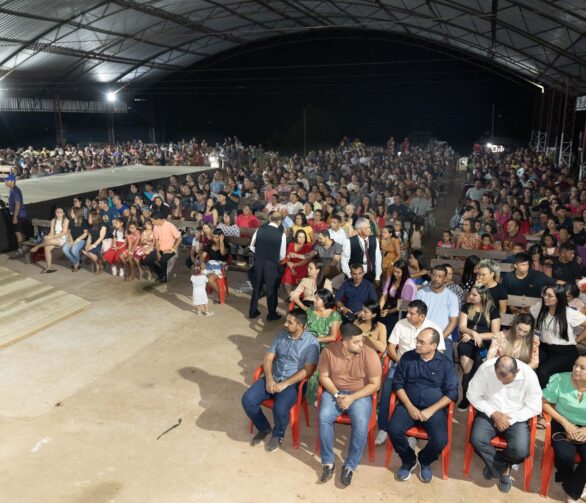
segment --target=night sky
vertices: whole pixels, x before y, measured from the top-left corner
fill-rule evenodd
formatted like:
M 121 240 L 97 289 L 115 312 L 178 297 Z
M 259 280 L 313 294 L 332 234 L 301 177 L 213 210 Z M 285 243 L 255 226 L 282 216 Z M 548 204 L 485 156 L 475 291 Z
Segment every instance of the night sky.
M 217 141 L 228 135 L 237 135 L 246 143 L 259 143 L 285 151 L 302 148 L 302 116 L 305 107 L 308 147 L 334 144 L 342 136 L 358 137 L 372 144 L 383 144 L 390 135 L 400 139 L 416 131 L 426 131 L 463 149 L 491 129 L 492 104 L 495 106 L 495 135 L 509 137 L 525 145 L 529 140 L 534 102 L 539 89 L 508 74 L 500 75 L 468 62 L 471 58 L 433 51 L 413 40 L 400 39 L 386 40 L 376 34 L 328 32 L 317 37 L 312 35 L 281 38 L 223 55 L 215 60 L 174 75 L 149 88 L 143 85 L 135 87 L 133 96 L 126 96 L 131 113 L 116 117 L 116 136 L 121 141 L 137 138 L 147 139 L 147 102 L 134 99 L 153 101 L 155 109 L 157 140 L 174 140 L 195 135 Z M 0 117 L 0 141 L 3 146 L 54 145 L 53 114 L 20 114 L 2 113 Z M 106 140 L 106 116 L 63 115 L 66 139 L 71 143 Z

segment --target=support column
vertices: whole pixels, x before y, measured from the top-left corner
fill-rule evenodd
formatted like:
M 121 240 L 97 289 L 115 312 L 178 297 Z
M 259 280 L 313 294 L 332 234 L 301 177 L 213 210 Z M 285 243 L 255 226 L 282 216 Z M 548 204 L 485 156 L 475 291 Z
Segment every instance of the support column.
M 113 145 L 116 143 L 115 136 L 114 120 L 114 116 L 112 112 L 108 112 L 107 115 L 108 138 L 108 144 Z
M 63 128 L 62 116 L 61 109 L 61 103 L 60 96 L 57 95 L 53 97 L 54 107 L 55 132 L 56 134 L 56 146 L 63 147 L 65 143 Z

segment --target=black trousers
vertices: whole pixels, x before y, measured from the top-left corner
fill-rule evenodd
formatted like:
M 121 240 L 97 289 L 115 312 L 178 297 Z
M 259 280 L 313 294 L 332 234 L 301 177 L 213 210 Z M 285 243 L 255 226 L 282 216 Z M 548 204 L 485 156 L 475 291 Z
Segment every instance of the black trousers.
M 176 254 L 174 253 L 162 253 L 159 260 L 157 262 L 157 253 L 154 249 L 151 253 L 144 258 L 143 263 L 149 267 L 158 277 L 159 279 L 166 280 L 167 274 L 167 264 L 170 259 Z
M 554 374 L 562 372 L 568 372 L 572 371 L 573 366 L 578 356 L 578 351 L 576 345 L 561 345 L 541 343 L 539 347 L 539 367 L 535 370 L 543 390 L 547 385 L 550 377 Z
M 273 316 L 277 314 L 276 312 L 278 300 L 278 290 L 280 282 L 279 265 L 280 264 L 263 260 L 256 260 L 254 267 L 254 273 L 253 290 L 250 303 L 249 312 L 250 317 L 255 316 L 258 311 L 258 303 L 263 287 L 266 292 L 268 311 L 269 316 Z
M 576 500 L 580 498 L 584 490 L 586 482 L 586 444 L 575 444 L 563 438 L 557 439 L 554 437 L 552 443 L 555 454 L 554 462 L 557 470 L 556 480 L 561 480 L 564 491 L 572 498 Z M 565 434 L 564 428 L 554 420 L 552 420 L 552 435 L 557 434 Z M 576 453 L 580 453 L 581 461 L 579 465 L 574 464 Z

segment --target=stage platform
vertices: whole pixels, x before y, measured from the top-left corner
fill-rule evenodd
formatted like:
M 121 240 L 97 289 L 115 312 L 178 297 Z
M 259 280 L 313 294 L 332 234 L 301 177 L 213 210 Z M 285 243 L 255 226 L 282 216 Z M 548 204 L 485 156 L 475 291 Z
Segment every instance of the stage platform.
M 101 188 L 111 188 L 136 183 L 167 178 L 173 175 L 179 176 L 207 171 L 212 168 L 205 166 L 158 166 L 134 165 L 128 166 L 102 169 L 98 170 L 49 176 L 19 181 L 17 183 L 23 193 L 25 205 L 29 205 L 51 201 L 97 191 Z M 0 196 L 4 201 L 8 200 L 8 189 L 3 182 L 0 187 Z

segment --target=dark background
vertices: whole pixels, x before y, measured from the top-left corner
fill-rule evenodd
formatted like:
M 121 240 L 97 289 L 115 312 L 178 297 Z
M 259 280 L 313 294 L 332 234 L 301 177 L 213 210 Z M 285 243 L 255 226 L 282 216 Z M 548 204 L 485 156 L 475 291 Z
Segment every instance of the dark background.
M 488 62 L 474 61 L 469 55 L 444 51 L 417 41 L 369 32 L 333 31 L 326 33 L 277 38 L 228 52 L 149 86 L 139 82 L 119 95 L 130 106 L 129 113 L 115 116 L 116 136 L 119 142 L 139 138 L 147 141 L 149 106 L 154 107 L 156 141 L 167 141 L 196 136 L 214 142 L 235 134 L 245 143 L 258 143 L 284 151 L 303 148 L 303 112 L 305 108 L 308 148 L 336 143 L 343 136 L 358 137 L 371 144 L 383 144 L 390 135 L 400 139 L 417 131 L 425 131 L 462 149 L 468 149 L 471 143 L 490 131 L 494 104 L 495 135 L 509 137 L 521 144 L 529 142 L 534 101 L 540 91 L 533 85 L 505 71 L 495 73 Z M 56 140 L 53 114 L 1 113 L 0 118 L 0 146 L 53 146 Z M 63 114 L 66 141 L 72 143 L 105 142 L 107 137 L 106 115 Z M 68 87 L 60 90 L 62 98 L 75 98 L 84 94 L 100 100 L 104 92 Z

